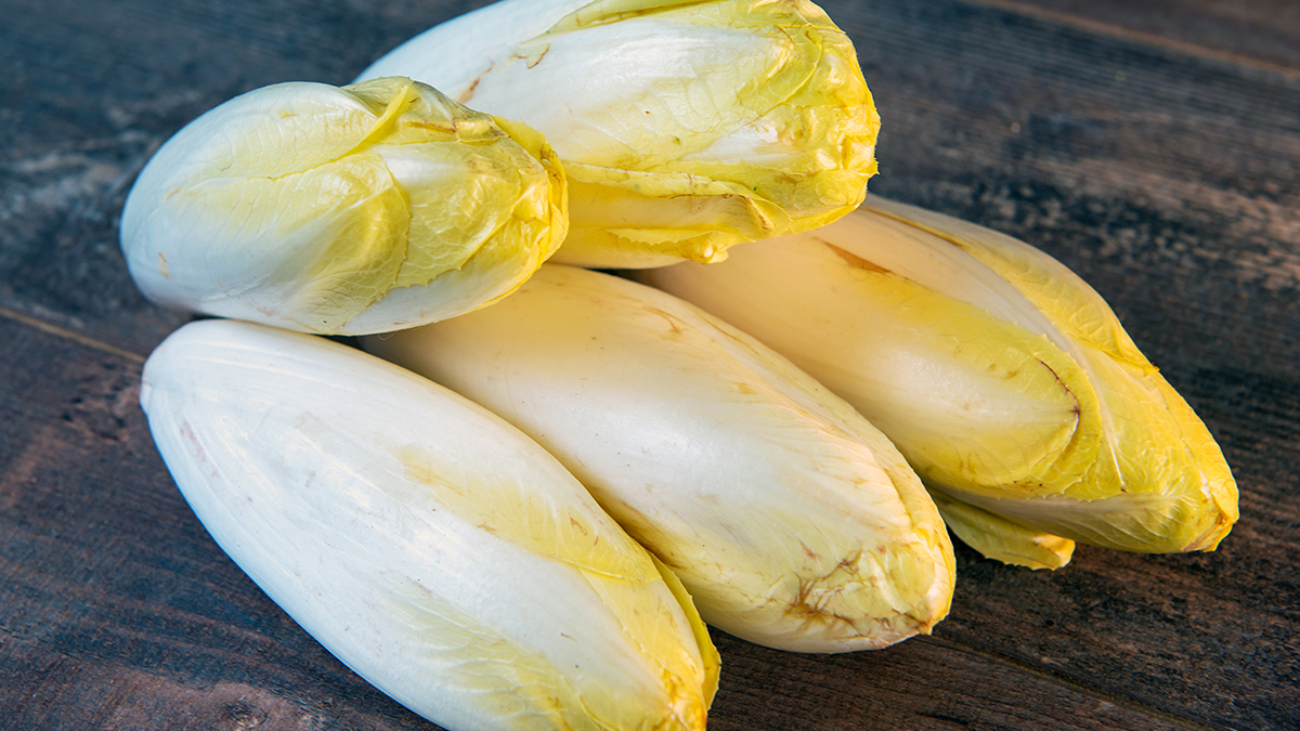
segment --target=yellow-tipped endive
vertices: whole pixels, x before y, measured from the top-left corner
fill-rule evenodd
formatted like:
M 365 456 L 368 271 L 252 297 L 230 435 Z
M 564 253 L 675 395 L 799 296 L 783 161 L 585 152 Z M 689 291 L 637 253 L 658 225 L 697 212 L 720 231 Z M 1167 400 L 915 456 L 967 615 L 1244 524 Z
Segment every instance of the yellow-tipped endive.
M 863 198 L 867 179 L 875 173 L 874 146 L 880 123 L 850 40 L 816 4 L 802 0 L 504 0 L 435 27 L 392 51 L 364 72 L 359 79 L 398 74 L 431 83 L 463 103 L 530 124 L 552 140 L 571 182 L 571 231 L 554 261 L 600 267 L 658 266 L 682 260 L 719 261 L 731 245 L 821 226 L 852 210 Z
M 577 480 L 538 445 L 495 416 L 415 374 L 322 338 L 242 322 L 211 320 L 187 325 L 164 342 L 146 362 L 141 397 L 157 446 L 188 503 L 220 546 L 289 615 L 359 675 L 410 709 L 452 731 L 583 729 L 590 731 L 702 730 L 717 680 L 718 657 L 681 584 L 606 515 Z
M 989 557 L 1036 567 L 1056 567 L 1068 561 L 1075 541 L 1142 553 L 1213 550 L 1238 518 L 1236 485 L 1220 450 L 1202 422 L 1137 348 L 1101 297 L 1065 266 L 1023 242 L 954 218 L 870 196 L 858 211 L 823 229 L 745 247 L 725 263 L 708 266 L 686 264 L 643 273 L 644 280 L 695 303 L 775 348 L 851 403 L 894 441 L 926 482 L 956 534 Z
M 662 292 L 611 275 L 547 264 L 514 295 L 488 309 L 432 325 L 367 339 L 366 347 L 428 376 L 498 413 L 542 444 L 577 476 L 611 515 L 678 575 L 708 623 L 744 639 L 780 649 L 826 653 L 878 648 L 928 630 L 948 613 L 953 588 L 954 560 L 947 532 L 923 486 L 895 447 L 853 409 L 781 357 L 741 332 Z
M 145 167 L 128 197 L 122 219 L 121 242 L 132 277 L 146 296 L 164 305 L 317 333 L 364 334 L 426 323 L 472 310 L 511 292 L 557 249 L 566 232 L 566 189 L 562 170 L 545 139 L 532 128 L 467 109 L 430 87 L 404 78 L 386 78 L 346 87 L 296 82 L 269 86 L 235 98 L 204 114 L 170 139 Z

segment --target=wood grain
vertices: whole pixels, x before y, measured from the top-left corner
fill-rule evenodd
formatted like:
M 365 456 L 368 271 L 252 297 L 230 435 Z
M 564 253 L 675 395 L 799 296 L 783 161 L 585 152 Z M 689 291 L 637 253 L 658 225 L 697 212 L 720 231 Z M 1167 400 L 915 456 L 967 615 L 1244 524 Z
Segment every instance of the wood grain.
M 1300 6 L 1290 0 L 1145 0 L 1138 2 L 1123 0 L 965 0 L 973 3 L 1047 18 L 1056 22 L 1093 29 L 1104 34 L 1133 37 L 1149 43 L 1180 48 L 1194 54 L 1224 58 L 1240 64 L 1265 67 L 1284 73 L 1300 73 Z
M 1047 574 L 1005 567 L 958 546 L 959 580 L 952 613 L 934 635 L 879 652 L 827 657 L 774 652 L 719 634 L 726 667 L 710 725 L 716 729 L 1293 729 L 1300 723 L 1300 298 L 1300 77 L 1267 67 L 1290 65 L 1295 28 L 1285 2 L 1273 17 L 1251 14 L 1277 0 L 1241 5 L 1215 0 L 960 2 L 840 1 L 823 4 L 854 40 L 884 120 L 874 192 L 958 215 L 1024 238 L 1064 261 L 1107 296 L 1134 337 L 1217 435 L 1242 488 L 1242 521 L 1215 554 L 1146 557 L 1081 547 L 1068 568 Z M 162 141 L 199 113 L 242 91 L 290 78 L 342 83 L 402 39 L 480 3 L 397 0 L 124 0 L 110 4 L 57 0 L 0 0 L 0 252 L 0 338 L 11 355 L 0 364 L 0 709 L 0 729 L 414 729 L 431 727 L 366 685 L 299 629 L 219 551 L 186 507 L 154 451 L 136 401 L 141 357 L 189 316 L 158 309 L 135 293 L 117 249 L 117 218 L 133 177 Z

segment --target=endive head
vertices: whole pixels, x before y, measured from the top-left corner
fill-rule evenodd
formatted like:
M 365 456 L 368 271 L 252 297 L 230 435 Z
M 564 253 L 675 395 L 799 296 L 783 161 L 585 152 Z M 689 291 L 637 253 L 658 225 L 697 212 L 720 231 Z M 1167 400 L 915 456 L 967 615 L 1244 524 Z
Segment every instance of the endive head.
M 954 559 L 946 528 L 919 479 L 892 444 L 856 411 L 770 349 L 678 299 L 618 277 L 572 267 L 546 265 L 515 294 L 498 305 L 448 321 L 366 339 L 365 347 L 463 394 L 530 434 L 574 473 L 618 522 L 679 575 L 708 623 L 745 640 L 788 651 L 839 652 L 883 647 L 929 630 L 949 612 L 954 580 Z
M 709 308 L 777 348 L 854 405 L 895 442 L 930 487 L 977 509 L 959 515 L 965 538 L 976 533 L 997 534 L 1001 554 L 1036 555 L 1043 566 L 1068 560 L 1069 545 L 1049 545 L 1053 535 L 1126 550 L 1157 552 L 1213 549 L 1237 520 L 1237 488 L 1221 452 L 1202 422 L 1132 342 L 1102 298 L 1062 264 L 1022 242 L 946 216 L 870 197 L 860 210 L 821 230 L 746 247 L 718 268 L 687 266 L 652 274 L 655 283 Z M 1017 535 L 1037 541 L 1037 548 L 1006 549 Z M 760 307 L 749 292 L 760 293 L 773 304 Z
M 157 446 L 191 508 L 221 547 L 284 610 L 344 663 L 393 698 L 449 730 L 482 731 L 529 728 L 700 731 L 716 685 L 719 658 L 681 585 L 607 516 L 586 490 L 541 447 L 490 413 L 425 379 L 327 339 L 219 318 L 192 323 L 172 334 L 144 365 L 141 401 Z
M 402 78 L 384 78 L 348 87 L 295 82 L 261 88 L 216 107 L 174 135 L 146 166 L 127 199 L 120 239 L 132 276 L 145 295 L 161 304 L 316 333 L 361 334 L 422 324 L 469 311 L 512 292 L 554 251 L 566 232 L 566 189 L 562 169 L 544 138 L 529 127 L 472 111 L 428 86 Z
M 361 78 L 400 73 L 436 85 L 465 104 L 526 122 L 547 135 L 563 160 L 572 187 L 571 233 L 554 260 L 589 266 L 649 267 L 681 260 L 718 261 L 733 244 L 819 227 L 848 212 L 862 200 L 867 180 L 875 171 L 874 148 L 880 122 L 849 39 L 818 6 L 806 1 L 736 0 L 698 2 L 631 0 L 506 0 L 431 29 L 377 61 Z

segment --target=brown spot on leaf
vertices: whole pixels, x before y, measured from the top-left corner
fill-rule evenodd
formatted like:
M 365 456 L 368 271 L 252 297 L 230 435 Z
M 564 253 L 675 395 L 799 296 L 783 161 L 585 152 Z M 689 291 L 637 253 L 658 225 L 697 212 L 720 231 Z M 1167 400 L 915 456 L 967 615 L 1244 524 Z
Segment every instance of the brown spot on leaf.
M 463 92 L 457 96 L 456 101 L 461 104 L 467 104 L 474 95 L 478 86 L 486 74 L 493 70 L 491 67 L 484 71 L 469 84 Z
M 667 323 L 673 335 L 678 335 L 685 331 L 685 322 L 676 316 L 657 307 L 647 307 L 648 311 L 663 318 Z
M 540 52 L 527 57 L 526 58 L 527 67 L 531 69 L 540 63 L 544 57 L 549 52 L 550 44 L 545 44 Z
M 889 274 L 890 270 L 863 258 L 821 239 L 816 239 L 828 247 L 833 251 L 842 259 L 852 267 L 876 273 Z

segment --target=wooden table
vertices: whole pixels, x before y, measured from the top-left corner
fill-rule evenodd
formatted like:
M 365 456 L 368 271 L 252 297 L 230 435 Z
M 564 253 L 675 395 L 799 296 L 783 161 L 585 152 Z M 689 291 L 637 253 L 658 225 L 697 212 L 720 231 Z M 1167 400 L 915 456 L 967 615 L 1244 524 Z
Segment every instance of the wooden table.
M 874 192 L 975 220 L 1021 237 L 1065 261 L 1106 296 L 1141 347 L 1201 414 L 1225 450 L 1241 485 L 1241 521 L 1216 554 L 1145 556 L 1081 547 L 1070 567 L 1049 574 L 1002 566 L 958 545 L 959 583 L 951 615 L 932 636 L 873 653 L 812 657 L 766 650 L 717 633 L 725 674 L 710 721 L 713 729 L 1300 729 L 1300 42 L 1300 11 L 1289 0 L 1034 0 L 825 2 L 828 12 L 852 35 L 885 120 Z M 134 291 L 117 247 L 117 222 L 126 192 L 144 162 L 165 138 L 201 112 L 249 88 L 291 79 L 345 83 L 369 62 L 407 37 L 479 3 L 432 0 L 0 0 L 0 340 L 7 355 L 0 364 L 0 729 L 418 729 L 431 727 L 353 676 L 283 614 L 222 554 L 184 504 L 155 451 L 136 402 L 142 358 L 187 316 L 156 309 Z

